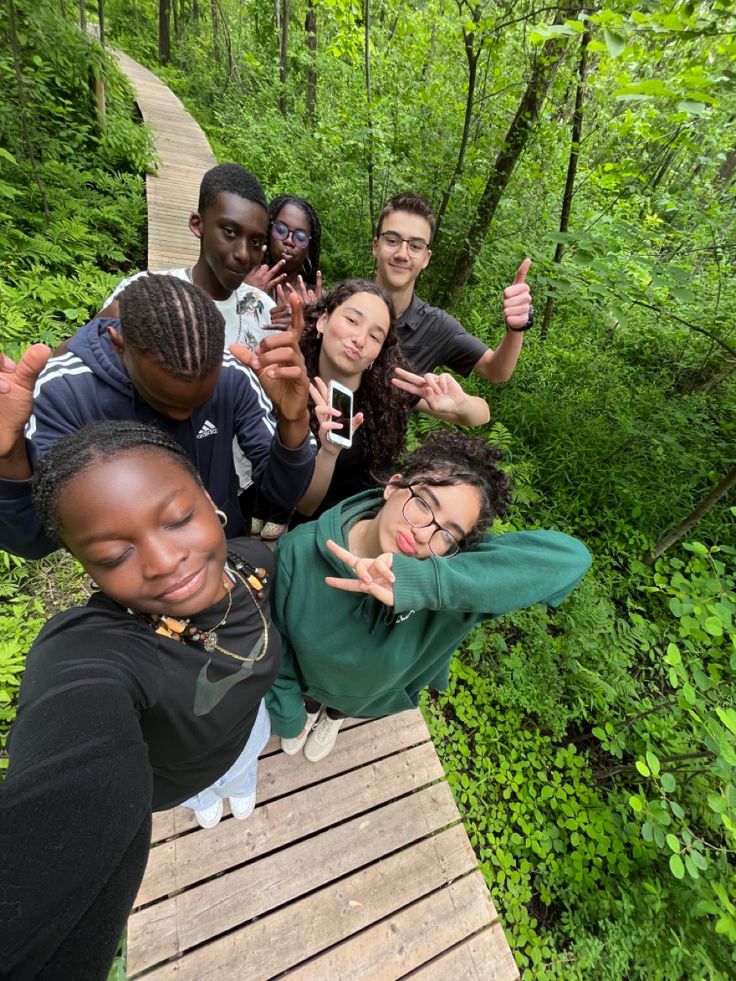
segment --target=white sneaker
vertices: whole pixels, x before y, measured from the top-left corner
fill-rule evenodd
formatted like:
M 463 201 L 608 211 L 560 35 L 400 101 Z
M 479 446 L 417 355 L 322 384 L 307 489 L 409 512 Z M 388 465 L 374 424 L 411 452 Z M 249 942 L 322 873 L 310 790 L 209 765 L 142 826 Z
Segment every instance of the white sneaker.
M 307 740 L 304 752 L 305 757 L 311 762 L 318 762 L 327 756 L 334 747 L 338 732 L 344 720 L 342 718 L 333 720 L 325 713 L 312 731 Z
M 251 795 L 238 797 L 229 797 L 230 809 L 233 817 L 239 820 L 244 820 L 249 817 L 255 808 L 256 800 L 255 790 Z
M 314 726 L 320 710 L 314 713 L 308 713 L 305 726 L 300 735 L 293 738 L 282 738 L 280 742 L 282 751 L 288 755 L 296 755 L 302 748 Z
M 223 815 L 223 802 L 222 798 L 218 798 L 216 802 L 207 808 L 200 810 L 194 810 L 195 817 L 200 826 L 207 829 L 216 826 L 220 821 Z
M 265 523 L 263 519 L 257 518 L 252 518 L 250 532 L 251 536 L 258 537 L 260 535 Z

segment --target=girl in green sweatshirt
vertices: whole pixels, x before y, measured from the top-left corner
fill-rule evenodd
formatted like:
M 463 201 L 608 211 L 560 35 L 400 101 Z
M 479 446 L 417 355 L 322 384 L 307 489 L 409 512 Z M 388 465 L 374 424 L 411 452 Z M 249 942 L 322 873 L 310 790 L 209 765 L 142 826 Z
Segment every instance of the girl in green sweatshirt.
M 305 745 L 306 758 L 315 763 L 331 751 L 344 716 L 377 717 L 415 707 L 424 687 L 447 688 L 450 658 L 477 622 L 540 602 L 559 605 L 590 566 L 590 555 L 582 543 L 562 533 L 539 531 L 490 536 L 482 534 L 496 516 L 503 516 L 511 496 L 509 479 L 497 466 L 501 453 L 486 443 L 451 430 L 435 434 L 405 460 L 383 489 L 358 494 L 284 537 L 279 544 L 273 594 L 273 616 L 285 640 L 281 671 L 267 699 L 273 730 L 282 737 L 283 751 L 294 755 Z

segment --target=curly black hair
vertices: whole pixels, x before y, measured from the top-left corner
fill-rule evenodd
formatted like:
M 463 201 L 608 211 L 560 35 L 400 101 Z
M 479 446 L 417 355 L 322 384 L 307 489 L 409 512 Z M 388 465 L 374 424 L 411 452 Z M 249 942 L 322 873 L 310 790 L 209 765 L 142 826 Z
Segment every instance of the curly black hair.
M 399 459 L 394 468 L 401 476 L 390 481 L 394 486 L 405 488 L 421 483 L 431 486 L 447 486 L 467 484 L 477 488 L 482 499 L 479 517 L 461 547 L 466 548 L 479 540 L 494 518 L 504 516 L 512 498 L 512 485 L 509 477 L 497 465 L 503 458 L 502 451 L 477 437 L 470 437 L 456 430 L 443 430 L 431 434 L 418 448 Z
M 314 285 L 316 274 L 320 267 L 321 241 L 321 225 L 316 210 L 311 203 L 298 196 L 287 194 L 274 197 L 269 203 L 268 208 L 269 228 L 283 207 L 290 204 L 296 206 L 306 215 L 310 225 L 310 242 L 307 256 L 299 271 L 308 285 Z M 274 261 L 269 252 L 267 259 L 269 265 L 273 265 Z M 304 270 L 307 263 L 309 263 L 309 271 Z
M 392 385 L 391 381 L 396 367 L 414 370 L 413 366 L 400 354 L 395 329 L 395 309 L 390 296 L 373 282 L 359 279 L 349 279 L 342 282 L 323 294 L 319 300 L 305 311 L 305 327 L 300 344 L 305 359 L 307 374 L 311 379 L 319 375 L 319 361 L 321 346 L 321 335 L 317 332 L 316 324 L 322 314 L 330 315 L 335 309 L 356 293 L 364 292 L 380 297 L 389 309 L 390 324 L 386 339 L 370 370 L 363 372 L 360 386 L 361 404 L 364 419 L 361 429 L 371 477 L 388 467 L 405 448 L 408 420 L 415 401 L 413 397 Z M 316 437 L 319 429 L 319 423 L 313 407 L 310 411 L 310 425 Z
M 215 203 L 218 196 L 223 193 L 231 193 L 258 204 L 266 210 L 268 206 L 266 196 L 260 183 L 256 177 L 239 164 L 230 163 L 218 164 L 206 172 L 201 182 L 199 191 L 198 210 L 200 214 L 209 206 Z
M 100 461 L 109 459 L 127 452 L 152 452 L 163 453 L 195 479 L 202 486 L 199 474 L 182 446 L 166 433 L 154 426 L 134 421 L 94 421 L 59 439 L 37 464 L 32 483 L 33 504 L 47 535 L 57 541 L 63 541 L 58 503 L 61 492 L 68 483 Z
M 224 344 L 224 319 L 211 298 L 197 287 L 176 277 L 160 274 L 138 276 L 122 291 L 118 299 L 120 311 L 120 329 L 125 345 L 161 365 L 171 377 L 187 381 L 199 381 L 221 363 Z

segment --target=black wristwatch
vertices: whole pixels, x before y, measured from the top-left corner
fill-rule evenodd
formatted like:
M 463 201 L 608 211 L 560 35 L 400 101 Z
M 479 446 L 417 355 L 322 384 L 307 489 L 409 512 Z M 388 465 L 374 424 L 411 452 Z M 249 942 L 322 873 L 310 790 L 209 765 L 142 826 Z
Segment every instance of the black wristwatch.
M 529 313 L 527 321 L 523 326 L 518 327 L 514 327 L 507 325 L 507 330 L 514 332 L 525 332 L 531 329 L 534 324 L 534 309 L 533 305 L 530 305 Z

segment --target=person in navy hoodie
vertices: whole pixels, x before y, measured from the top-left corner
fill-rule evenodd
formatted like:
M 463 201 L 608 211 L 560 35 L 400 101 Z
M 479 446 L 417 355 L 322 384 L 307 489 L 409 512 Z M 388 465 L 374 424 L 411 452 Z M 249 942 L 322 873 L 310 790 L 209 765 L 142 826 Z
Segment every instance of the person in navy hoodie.
M 292 508 L 303 495 L 313 474 L 315 449 L 309 435 L 308 381 L 298 342 L 304 320 L 298 300 L 292 298 L 292 328 L 265 338 L 254 352 L 236 344 L 223 357 L 224 323 L 212 300 L 192 284 L 167 276 L 137 278 L 120 296 L 120 319 L 94 319 L 75 335 L 66 354 L 50 360 L 48 347 L 34 344 L 16 364 L 0 354 L 0 547 L 27 558 L 42 557 L 58 545 L 45 536 L 31 503 L 30 484 L 35 462 L 62 436 L 93 420 L 136 420 L 155 424 L 178 441 L 195 465 L 212 500 L 229 518 L 228 535 L 243 534 L 244 526 L 237 499 L 238 487 L 232 453 L 234 437 L 252 464 L 255 482 L 283 507 Z M 26 425 L 32 401 L 34 412 Z

